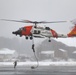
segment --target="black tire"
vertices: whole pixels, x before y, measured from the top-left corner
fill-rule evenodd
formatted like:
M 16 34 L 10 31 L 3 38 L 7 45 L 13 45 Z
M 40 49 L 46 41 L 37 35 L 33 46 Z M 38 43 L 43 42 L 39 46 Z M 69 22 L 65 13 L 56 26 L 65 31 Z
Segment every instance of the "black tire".
M 47 42 L 51 42 L 51 40 L 50 40 Z
M 28 40 L 28 37 L 26 35 L 26 40 Z
M 30 39 L 31 40 L 34 38 L 31 36 Z

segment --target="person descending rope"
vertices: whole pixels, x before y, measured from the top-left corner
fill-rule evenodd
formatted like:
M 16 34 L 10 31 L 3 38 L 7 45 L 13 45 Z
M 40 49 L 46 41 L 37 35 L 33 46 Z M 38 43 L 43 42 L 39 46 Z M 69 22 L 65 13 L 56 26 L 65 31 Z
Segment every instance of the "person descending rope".
M 17 64 L 17 60 L 15 61 L 14 62 L 14 68 L 16 68 Z
M 32 48 L 35 58 L 37 62 L 37 65 L 35 66 L 31 66 L 31 69 L 34 69 L 38 67 L 39 65 L 39 63 L 35 53 L 35 49 L 34 46 L 35 48 L 34 40 L 33 38 L 32 43 Z

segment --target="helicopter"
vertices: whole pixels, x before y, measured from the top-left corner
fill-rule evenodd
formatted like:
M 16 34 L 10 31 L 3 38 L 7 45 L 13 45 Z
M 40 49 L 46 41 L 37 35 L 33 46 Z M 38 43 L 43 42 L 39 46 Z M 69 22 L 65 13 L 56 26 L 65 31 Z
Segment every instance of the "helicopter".
M 20 21 L 16 20 L 13 20 L 2 19 L 0 20 L 9 21 L 18 22 L 27 23 L 31 23 L 34 25 L 30 25 L 19 28 L 17 31 L 14 31 L 11 33 L 17 36 L 18 34 L 20 37 L 25 36 L 25 39 L 28 40 L 28 39 L 32 40 L 32 49 L 36 60 L 37 64 L 36 66 L 31 66 L 31 69 L 34 69 L 38 67 L 39 65 L 38 59 L 35 53 L 35 49 L 34 46 L 35 48 L 34 39 L 33 37 L 39 38 L 43 38 L 47 37 L 48 38 L 48 42 L 51 42 L 51 39 L 49 38 L 65 38 L 72 37 L 76 37 L 76 22 L 75 25 L 69 33 L 65 35 L 63 34 L 58 34 L 55 30 L 50 28 L 51 27 L 45 27 L 39 26 L 36 24 L 41 24 L 54 23 L 63 23 L 68 21 L 51 21 L 53 22 L 41 21 L 40 22 L 36 21 L 24 20 Z M 70 22 L 72 22 L 71 20 Z
M 48 42 L 51 42 L 51 38 L 63 38 L 72 37 L 76 37 L 76 23 L 75 25 L 71 31 L 69 31 L 71 32 L 66 35 L 62 34 L 58 34 L 55 30 L 50 28 L 51 27 L 46 27 L 38 26 L 38 24 L 42 24 L 53 23 L 63 23 L 68 21 L 53 21 L 49 22 L 45 21 L 38 21 L 40 22 L 36 21 L 24 20 L 18 21 L 20 20 L 10 20 L 6 19 L 2 19 L 0 20 L 7 21 L 19 22 L 24 23 L 30 23 L 34 25 L 30 25 L 19 28 L 17 31 L 14 31 L 11 33 L 17 36 L 18 34 L 20 37 L 25 36 L 25 39 L 28 40 L 29 39 L 33 41 L 32 49 L 34 50 L 34 42 L 33 37 L 39 38 L 43 38 L 47 37 L 48 38 Z M 71 22 L 72 22 L 72 21 L 71 20 Z
M 45 37 L 49 38 L 49 42 L 51 42 L 50 38 L 52 37 L 56 38 L 60 37 L 64 37 L 64 35 L 60 34 L 62 35 L 59 34 L 54 30 L 49 27 L 43 27 L 36 25 L 39 24 L 43 24 L 52 23 L 56 23 L 67 22 L 65 21 L 55 21 L 51 22 L 41 21 L 40 22 L 36 21 L 24 20 L 20 21 L 16 20 L 12 20 L 2 19 L 0 20 L 9 21 L 18 22 L 27 23 L 31 23 L 34 25 L 30 25 L 19 28 L 17 31 L 14 31 L 11 33 L 17 35 L 15 36 L 19 35 L 20 37 L 25 36 L 26 40 L 28 40 L 30 36 L 30 40 L 34 39 L 33 38 L 33 37 L 40 38 L 45 38 Z

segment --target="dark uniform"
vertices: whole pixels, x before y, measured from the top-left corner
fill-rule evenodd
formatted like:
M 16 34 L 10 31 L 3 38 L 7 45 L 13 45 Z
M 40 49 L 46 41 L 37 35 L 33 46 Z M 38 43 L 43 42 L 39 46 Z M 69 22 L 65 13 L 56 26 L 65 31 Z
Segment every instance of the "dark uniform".
M 17 61 L 15 61 L 14 63 L 14 67 L 15 69 L 17 65 Z

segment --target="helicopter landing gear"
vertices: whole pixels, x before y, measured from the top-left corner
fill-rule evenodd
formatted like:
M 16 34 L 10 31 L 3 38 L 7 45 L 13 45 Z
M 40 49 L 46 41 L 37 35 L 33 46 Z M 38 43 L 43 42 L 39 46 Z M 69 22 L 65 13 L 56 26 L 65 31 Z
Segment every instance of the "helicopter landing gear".
M 51 40 L 50 40 L 47 42 L 51 42 Z
M 34 37 L 30 36 L 30 40 L 34 39 L 32 38 Z
M 28 39 L 32 40 L 34 38 L 31 36 L 25 36 L 25 39 L 28 40 Z
M 48 42 L 51 42 L 50 37 L 49 38 Z
M 27 39 L 25 40 L 28 40 L 28 36 L 24 37 Z

